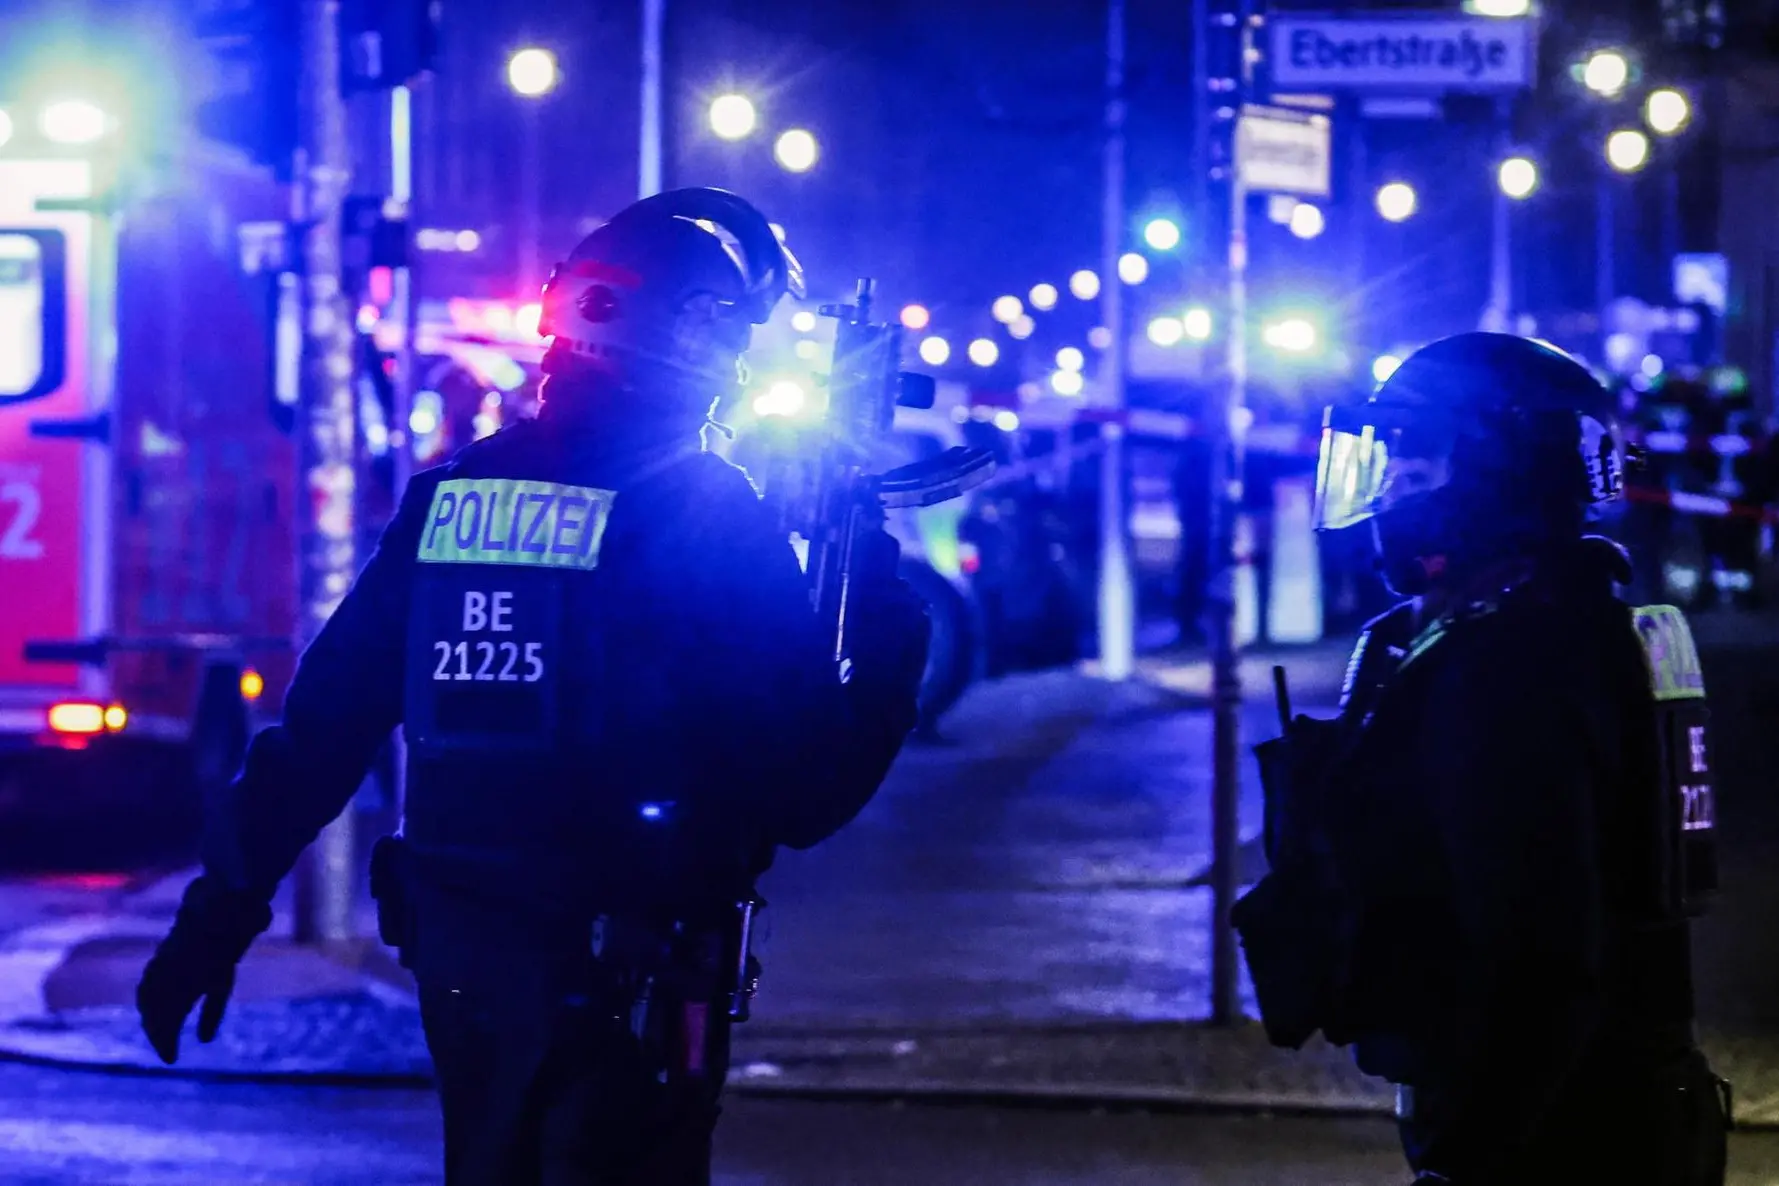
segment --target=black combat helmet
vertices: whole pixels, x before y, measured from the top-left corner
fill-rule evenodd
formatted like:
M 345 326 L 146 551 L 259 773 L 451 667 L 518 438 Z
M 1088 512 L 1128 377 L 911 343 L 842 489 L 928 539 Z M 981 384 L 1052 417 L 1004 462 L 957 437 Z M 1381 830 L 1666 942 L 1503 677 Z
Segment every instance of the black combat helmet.
M 554 270 L 544 289 L 540 333 L 551 340 L 543 366 L 551 378 L 589 377 L 662 400 L 682 391 L 704 410 L 737 379 L 740 356 L 748 345 L 753 325 L 764 323 L 785 293 L 804 296 L 802 269 L 759 210 L 733 193 L 710 187 L 663 192 L 630 205 L 589 235 Z
M 1388 581 L 1400 593 L 1417 592 L 1429 576 L 1450 568 L 1471 569 L 1573 540 L 1583 532 L 1590 509 L 1621 496 L 1625 455 L 1613 397 L 1579 361 L 1546 343 L 1511 335 L 1475 332 L 1438 340 L 1411 355 L 1358 407 L 1329 409 L 1324 427 L 1318 476 L 1316 524 L 1329 530 L 1371 520 Z

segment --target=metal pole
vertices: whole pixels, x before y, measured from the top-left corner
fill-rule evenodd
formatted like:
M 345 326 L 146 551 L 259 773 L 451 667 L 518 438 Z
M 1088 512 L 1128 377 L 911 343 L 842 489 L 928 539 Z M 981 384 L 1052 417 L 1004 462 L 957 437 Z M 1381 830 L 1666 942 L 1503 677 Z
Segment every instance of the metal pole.
M 418 386 L 416 337 L 418 325 L 417 256 L 412 244 L 412 233 L 417 224 L 414 178 L 414 105 L 412 89 L 403 85 L 391 91 L 390 123 L 391 197 L 404 211 L 409 239 L 404 266 L 395 270 L 391 315 L 403 327 L 393 387 L 392 414 L 388 438 L 393 460 L 395 496 L 398 505 L 411 476 L 413 459 L 410 425 L 413 395 Z M 406 749 L 402 731 L 398 728 L 391 737 L 393 785 L 390 789 L 398 815 L 405 806 L 406 774 Z
M 1206 271 L 1205 264 L 1215 248 L 1213 233 L 1210 141 L 1215 108 L 1210 91 L 1210 65 L 1208 41 L 1210 32 L 1209 0 L 1193 0 L 1191 66 L 1193 105 L 1193 131 L 1190 156 L 1192 217 L 1194 224 L 1186 240 L 1197 248 L 1193 254 L 1195 278 Z
M 411 474 L 412 452 L 408 436 L 408 422 L 416 379 L 414 372 L 416 361 L 414 334 L 417 311 L 414 270 L 415 254 L 410 243 L 406 265 L 394 270 L 391 318 L 403 327 L 393 393 L 393 412 L 389 443 L 393 452 L 396 490 L 398 499 Z M 391 90 L 390 121 L 391 180 L 390 197 L 405 215 L 411 235 L 415 222 L 413 175 L 413 102 L 411 88 L 404 86 Z
M 302 191 L 297 222 L 302 243 L 303 340 L 297 427 L 300 496 L 296 497 L 299 607 L 295 641 L 300 648 L 312 642 L 347 592 L 355 570 L 354 500 L 355 418 L 352 379 L 352 322 L 341 280 L 341 212 L 350 177 L 345 106 L 341 100 L 335 0 L 303 0 L 302 90 L 304 123 L 297 189 Z M 295 936 L 301 942 L 352 938 L 353 844 L 351 812 L 347 812 L 323 829 L 298 870 Z
M 1124 426 L 1117 417 L 1124 410 L 1127 330 L 1118 265 L 1125 234 L 1125 11 L 1125 0 L 1108 0 L 1101 302 L 1102 318 L 1111 337 L 1101 364 L 1101 399 L 1109 416 L 1101 427 L 1100 522 L 1101 537 L 1098 618 L 1101 675 L 1108 680 L 1121 681 L 1130 678 L 1134 665 L 1134 605 L 1128 549 L 1124 483 Z
M 1490 286 L 1488 304 L 1484 313 L 1481 329 L 1504 333 L 1509 329 L 1512 312 L 1511 199 L 1502 188 L 1497 177 L 1494 186 L 1492 216 Z M 1512 130 L 1510 102 L 1504 98 L 1497 102 L 1497 139 L 1496 165 L 1507 158 L 1511 145 Z
M 1212 654 L 1213 766 L 1212 956 L 1210 1018 L 1212 1025 L 1231 1026 L 1241 1018 L 1238 999 L 1239 957 L 1230 916 L 1238 888 L 1240 711 L 1242 696 L 1235 628 L 1235 526 L 1240 511 L 1243 470 L 1243 416 L 1247 370 L 1247 193 L 1239 150 L 1232 154 L 1229 188 L 1227 359 L 1228 379 L 1220 405 L 1213 408 L 1209 428 L 1213 443 L 1211 482 L 1211 577 L 1207 599 Z M 1237 122 L 1248 88 L 1246 3 L 1238 6 L 1237 45 L 1239 82 L 1235 101 Z
M 1598 177 L 1596 189 L 1596 303 L 1599 320 L 1599 341 L 1602 364 L 1606 358 L 1606 343 L 1609 336 L 1608 310 L 1615 296 L 1616 211 L 1613 178 L 1604 169 Z
M 540 98 L 530 98 L 523 101 L 523 142 L 520 184 L 523 225 L 521 235 L 521 254 L 519 272 L 519 292 L 529 299 L 541 286 L 540 262 L 541 242 L 541 175 L 542 166 Z
M 661 191 L 663 171 L 663 44 L 666 0 L 643 0 L 641 60 L 642 66 L 641 93 L 641 113 L 638 197 L 645 198 Z

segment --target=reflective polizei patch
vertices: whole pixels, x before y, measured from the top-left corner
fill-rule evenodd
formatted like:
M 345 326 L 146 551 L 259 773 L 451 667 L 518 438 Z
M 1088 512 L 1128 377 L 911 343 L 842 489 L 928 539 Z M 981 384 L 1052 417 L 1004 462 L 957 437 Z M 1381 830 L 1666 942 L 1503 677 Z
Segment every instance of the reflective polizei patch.
M 1703 698 L 1705 693 L 1702 669 L 1689 625 L 1680 609 L 1667 605 L 1636 607 L 1633 611 L 1633 621 L 1642 644 L 1650 673 L 1652 693 L 1657 701 Z
M 591 570 L 597 567 L 601 543 L 616 492 L 542 481 L 507 479 L 452 479 L 440 483 L 433 498 L 416 557 L 420 562 L 535 566 Z

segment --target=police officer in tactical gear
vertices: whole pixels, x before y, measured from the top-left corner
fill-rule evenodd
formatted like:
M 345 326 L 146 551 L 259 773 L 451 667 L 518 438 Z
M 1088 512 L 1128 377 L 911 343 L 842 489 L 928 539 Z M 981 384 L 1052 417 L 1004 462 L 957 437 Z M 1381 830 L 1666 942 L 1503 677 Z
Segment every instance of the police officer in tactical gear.
M 201 999 L 199 1038 L 215 1035 L 240 957 L 269 922 L 268 900 L 303 848 L 345 806 L 385 737 L 400 724 L 409 748 L 403 836 L 379 844 L 372 870 L 385 935 L 415 974 L 445 1117 L 447 1180 L 454 1184 L 706 1182 L 731 1020 L 743 1018 L 756 967 L 746 949 L 756 881 L 779 846 L 810 847 L 846 824 L 873 794 L 913 723 L 928 629 L 923 606 L 894 576 L 895 545 L 882 535 L 849 632 L 852 663 L 844 683 L 819 632 L 796 556 L 742 472 L 701 447 L 716 397 L 736 390 L 741 351 L 787 290 L 802 296 L 801 270 L 757 209 L 721 190 L 682 190 L 644 199 L 593 233 L 556 270 L 544 293 L 545 381 L 541 414 L 475 444 L 413 481 L 374 556 L 298 667 L 281 723 L 256 736 L 174 925 L 146 969 L 137 994 L 144 1030 L 169 1063 L 187 1015 Z
M 1337 721 L 1295 720 L 1282 740 L 1259 747 L 1267 793 L 1269 875 L 1237 905 L 1236 918 L 1270 1038 L 1297 1047 L 1317 1030 L 1354 1051 L 1360 1069 L 1398 1084 L 1398 1119 L 1407 1158 L 1422 1180 L 1476 1186 L 1587 1182 L 1690 1186 L 1723 1182 L 1728 1096 L 1695 1045 L 1689 926 L 1715 888 L 1712 783 L 1703 683 L 1686 621 L 1668 606 L 1630 608 L 1614 589 L 1631 577 L 1623 551 L 1585 529 L 1589 510 L 1620 495 L 1624 457 L 1611 399 L 1582 365 L 1550 346 L 1509 335 L 1469 333 L 1435 342 L 1408 358 L 1365 405 L 1327 416 L 1318 481 L 1319 527 L 1369 523 L 1383 575 L 1403 602 L 1365 629 L 1349 670 Z

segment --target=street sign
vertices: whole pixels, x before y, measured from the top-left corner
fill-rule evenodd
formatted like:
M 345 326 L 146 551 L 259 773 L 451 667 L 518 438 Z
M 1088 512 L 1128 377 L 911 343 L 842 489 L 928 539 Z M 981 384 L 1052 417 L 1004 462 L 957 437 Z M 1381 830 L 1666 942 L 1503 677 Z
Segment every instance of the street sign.
M 1242 185 L 1250 192 L 1268 192 L 1323 197 L 1330 194 L 1331 154 L 1331 122 L 1326 116 L 1275 107 L 1245 105 L 1240 113 L 1236 138 L 1236 165 Z
M 1270 69 L 1273 86 L 1320 87 L 1338 90 L 1496 92 L 1528 88 L 1534 80 L 1534 27 L 1530 18 L 1497 18 L 1423 14 L 1373 19 L 1293 14 L 1270 19 Z

